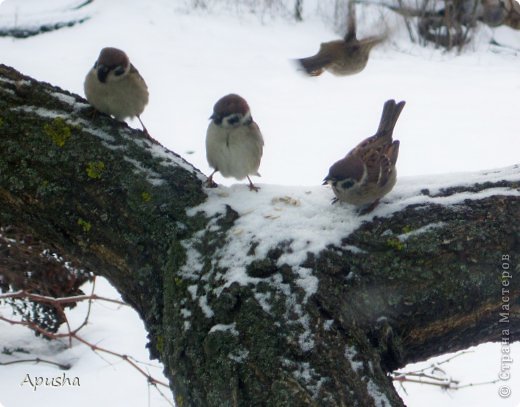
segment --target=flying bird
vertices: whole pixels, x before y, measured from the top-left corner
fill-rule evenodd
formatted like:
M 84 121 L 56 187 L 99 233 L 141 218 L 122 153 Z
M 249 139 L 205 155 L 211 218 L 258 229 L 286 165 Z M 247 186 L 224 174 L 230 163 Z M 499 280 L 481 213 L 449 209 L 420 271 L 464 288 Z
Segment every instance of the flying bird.
M 301 69 L 311 76 L 320 76 L 325 70 L 337 76 L 344 76 L 356 74 L 360 72 L 366 67 L 369 57 L 370 52 L 374 46 L 378 45 L 386 39 L 386 35 L 373 36 L 358 40 L 356 34 L 356 26 L 355 7 L 354 0 L 350 0 L 348 6 L 347 33 L 343 39 L 322 43 L 318 52 L 314 55 L 310 57 L 295 60 Z

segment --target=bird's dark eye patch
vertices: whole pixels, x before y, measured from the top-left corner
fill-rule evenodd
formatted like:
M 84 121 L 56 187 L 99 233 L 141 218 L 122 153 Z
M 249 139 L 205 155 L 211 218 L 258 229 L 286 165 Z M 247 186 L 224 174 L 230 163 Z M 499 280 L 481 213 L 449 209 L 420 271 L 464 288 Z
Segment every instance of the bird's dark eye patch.
M 125 71 L 123 67 L 121 66 L 117 67 L 114 71 L 114 74 L 117 76 L 121 76 Z
M 350 188 L 354 185 L 354 181 L 353 181 L 349 179 L 350 180 L 343 181 L 341 184 L 342 188 L 344 189 L 348 189 Z
M 226 120 L 228 124 L 233 125 L 237 124 L 240 120 L 240 117 L 237 115 L 231 115 L 231 116 L 226 119 L 228 120 Z

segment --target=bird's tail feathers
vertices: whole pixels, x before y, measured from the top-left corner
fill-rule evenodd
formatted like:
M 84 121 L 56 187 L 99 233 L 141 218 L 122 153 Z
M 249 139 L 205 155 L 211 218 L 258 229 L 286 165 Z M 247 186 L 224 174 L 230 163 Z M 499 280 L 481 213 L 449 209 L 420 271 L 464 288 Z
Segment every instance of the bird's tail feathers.
M 310 57 L 299 59 L 295 61 L 308 75 L 314 76 L 318 76 L 323 73 L 324 67 L 330 63 L 329 58 L 325 58 L 318 55 L 315 55 Z
M 397 103 L 392 99 L 385 102 L 378 129 L 376 134 L 381 137 L 383 136 L 387 136 L 391 137 L 395 126 L 401 112 L 405 104 L 405 100 Z

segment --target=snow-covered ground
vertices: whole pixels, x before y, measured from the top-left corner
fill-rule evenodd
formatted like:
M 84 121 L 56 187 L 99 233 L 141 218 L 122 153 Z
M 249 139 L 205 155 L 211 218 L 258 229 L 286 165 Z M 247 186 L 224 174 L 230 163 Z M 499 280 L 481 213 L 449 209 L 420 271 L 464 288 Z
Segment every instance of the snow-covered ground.
M 461 55 L 410 45 L 405 30 L 398 25 L 400 19 L 384 12 L 384 23 L 379 22 L 382 13 L 373 7 L 359 10 L 361 36 L 388 28 L 391 40 L 374 50 L 366 69 L 358 75 L 339 79 L 326 73 L 319 78 L 307 78 L 296 71 L 291 59 L 315 54 L 320 42 L 339 37 L 331 27 L 333 1 L 306 0 L 303 24 L 272 16 L 269 12 L 253 15 L 235 7 L 232 0 L 220 0 L 226 4 L 193 11 L 186 7 L 195 1 L 155 0 L 151 3 L 137 0 L 99 0 L 69 16 L 76 18 L 91 14 L 92 18 L 83 24 L 23 40 L 0 38 L 1 63 L 10 65 L 24 73 L 83 95 L 83 79 L 103 46 L 114 46 L 125 50 L 147 82 L 152 98 L 142 117 L 152 136 L 208 174 L 204 145 L 205 133 L 213 105 L 221 96 L 233 92 L 245 96 L 264 135 L 265 149 L 260 171 L 262 177 L 253 181 L 263 188 L 259 194 L 250 193 L 243 184 L 217 176 L 216 181 L 226 186 L 212 192 L 212 202 L 203 209 L 210 211 L 229 201 L 251 220 L 238 232 L 246 234 L 257 222 L 306 211 L 312 204 L 325 207 L 333 196 L 328 186 L 319 186 L 330 165 L 361 140 L 375 132 L 384 101 L 393 98 L 407 102 L 395 130 L 395 137 L 401 141 L 398 184 L 378 211 L 380 216 L 408 202 L 417 188 L 433 188 L 460 180 L 474 181 L 475 177 L 461 172 L 507 167 L 520 163 L 520 140 L 517 102 L 520 98 L 520 32 L 504 28 L 494 30 L 482 27 L 475 42 Z M 27 331 L 1 323 L 0 346 L 9 348 L 22 347 L 37 355 L 75 364 L 67 374 L 79 376 L 82 387 L 34 390 L 20 385 L 26 374 L 54 376 L 62 372 L 45 365 L 20 365 L 0 366 L 0 402 L 7 406 L 31 406 L 37 401 L 43 405 L 145 406 L 148 395 L 146 380 L 125 363 L 110 359 L 108 363 L 79 343 L 69 350 L 35 337 Z M 84 334 L 91 340 L 146 361 L 145 331 L 132 310 L 100 304 Z M 402 396 L 409 406 L 516 406 L 520 401 L 520 387 L 514 388 L 510 399 L 498 397 L 499 383 L 449 392 L 425 386 L 407 384 Z M 446 368 L 454 378 L 466 383 L 494 380 L 499 370 L 500 346 L 486 343 L 475 352 L 453 360 Z M 38 11 L 45 5 L 44 23 L 64 4 L 81 3 L 70 0 L 7 0 L 0 5 L 0 26 L 38 22 Z M 335 207 L 327 213 L 328 219 L 309 217 L 304 221 L 311 225 L 340 218 L 344 207 Z M 167 404 L 151 388 L 152 407 Z M 520 376 L 520 363 L 516 361 L 510 385 Z M 336 230 L 325 227 L 326 238 L 334 241 Z M 108 286 L 101 283 L 99 295 L 112 295 Z M 488 46 L 491 36 L 508 47 Z M 78 322 L 81 318 L 81 306 L 72 312 Z M 423 174 L 445 174 L 441 176 L 416 177 Z M 262 211 L 251 212 L 250 207 L 261 207 Z M 0 361 L 8 360 L 7 355 L 0 354 Z M 318 250 L 325 240 L 310 249 Z M 515 345 L 513 359 L 520 349 Z

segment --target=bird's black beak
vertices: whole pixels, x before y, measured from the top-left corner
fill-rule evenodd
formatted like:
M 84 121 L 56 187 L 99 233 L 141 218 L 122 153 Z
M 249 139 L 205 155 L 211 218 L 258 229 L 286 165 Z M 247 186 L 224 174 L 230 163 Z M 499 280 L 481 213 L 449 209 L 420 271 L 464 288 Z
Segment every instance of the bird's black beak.
M 327 185 L 329 181 L 329 177 L 327 177 L 329 176 L 325 177 L 322 183 L 322 185 Z
M 106 81 L 107 76 L 110 70 L 106 66 L 102 65 L 98 65 L 97 70 L 97 75 L 98 79 L 101 83 L 105 83 Z

